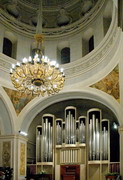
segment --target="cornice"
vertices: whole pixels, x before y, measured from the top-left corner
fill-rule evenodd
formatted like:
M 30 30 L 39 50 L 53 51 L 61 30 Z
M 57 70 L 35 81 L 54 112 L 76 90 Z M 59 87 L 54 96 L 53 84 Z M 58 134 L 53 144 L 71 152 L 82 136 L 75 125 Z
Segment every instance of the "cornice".
M 82 58 L 67 64 L 61 66 L 63 67 L 65 71 L 66 81 L 67 81 L 66 85 L 68 85 L 71 83 L 71 79 L 73 83 L 75 78 L 78 79 L 78 83 L 84 81 L 80 78 L 83 77 L 85 81 L 88 77 L 85 75 L 89 72 L 93 72 L 98 69 L 99 66 L 105 68 L 107 64 L 111 61 L 111 59 L 115 53 L 116 50 L 120 41 L 121 36 L 121 32 L 119 28 L 117 26 L 117 22 L 116 17 L 117 19 L 117 14 L 115 8 L 114 9 L 113 18 L 109 30 L 106 35 L 102 42 L 90 53 L 84 57 Z M 16 60 L 6 56 L 1 53 L 0 56 L 0 69 L 8 74 L 8 78 L 6 81 L 8 82 L 9 79 L 9 70 L 11 66 L 12 63 L 16 64 L 14 63 L 18 62 Z M 102 65 L 103 63 L 103 67 Z M 100 78 L 102 78 L 101 76 Z M 92 83 L 94 83 L 93 81 Z M 7 82 L 7 86 L 8 84 Z
M 43 11 L 58 11 L 59 6 L 61 9 L 61 6 L 64 6 L 66 9 L 70 7 L 75 5 L 77 3 L 81 1 L 79 0 L 75 0 L 77 1 L 73 0 L 69 2 L 66 1 L 64 4 L 55 6 L 45 6 L 44 4 L 43 9 Z M 34 9 L 32 10 L 37 10 L 38 6 L 38 4 L 29 3 L 29 2 L 24 0 L 20 0 L 18 3 L 22 5 L 27 8 Z
M 11 140 L 16 139 L 21 140 L 28 141 L 28 138 L 20 135 L 0 135 L 0 140 L 9 140 L 7 139 Z
M 106 0 L 99 0 L 93 8 L 87 13 L 86 13 L 84 17 L 83 17 L 77 21 L 73 23 L 63 27 L 55 28 L 44 28 L 43 31 L 44 36 L 45 34 L 46 39 L 48 38 L 52 39 L 53 38 L 62 38 L 60 37 L 71 35 L 86 28 L 87 25 L 92 22 L 92 21 L 98 14 L 106 2 Z M 6 13 L 4 10 L 0 9 L 0 21 L 3 25 L 11 30 L 29 37 L 33 37 L 36 31 L 35 27 L 33 27 L 29 25 L 27 25 L 19 21 L 15 18 Z
M 117 24 L 117 15 L 115 7 L 114 9 L 114 14 L 113 16 L 111 25 L 109 30 L 102 42 L 99 44 L 97 48 L 96 48 L 90 53 L 84 57 L 80 59 L 75 61 L 68 64 L 62 65 L 62 66 L 65 70 L 65 74 L 68 79 L 73 77 L 82 75 L 83 74 L 88 72 L 93 69 L 98 65 L 107 60 L 106 56 L 107 57 L 110 51 L 112 51 L 112 55 L 116 52 L 111 50 L 113 49 L 111 48 L 116 44 L 118 43 L 120 39 L 120 35 L 121 31 L 118 29 Z

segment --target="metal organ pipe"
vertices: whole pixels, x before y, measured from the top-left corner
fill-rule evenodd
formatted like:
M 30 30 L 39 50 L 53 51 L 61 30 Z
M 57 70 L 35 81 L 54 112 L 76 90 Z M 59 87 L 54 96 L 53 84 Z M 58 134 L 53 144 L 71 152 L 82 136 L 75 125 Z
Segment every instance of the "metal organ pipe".
M 100 160 L 100 141 L 101 143 L 100 138 L 100 127 L 101 111 L 98 109 L 90 109 L 88 112 L 88 122 L 89 120 L 88 128 L 89 134 L 88 132 L 89 136 L 88 134 L 89 143 L 88 141 L 89 149 L 89 160 Z
M 79 116 L 79 142 L 81 143 L 85 143 L 85 127 L 86 117 L 85 116 L 81 116 L 80 118 Z
M 75 136 L 76 132 L 76 126 L 75 128 L 76 125 L 75 123 L 75 119 L 69 110 L 67 117 L 66 118 L 65 125 L 66 123 L 65 133 L 66 131 L 66 139 L 65 140 L 66 144 L 75 144 L 75 140 L 76 134 Z
M 56 145 L 61 145 L 62 143 L 62 119 L 57 119 L 56 122 Z
M 38 131 L 38 126 L 37 129 L 37 137 L 36 144 L 38 151 L 36 149 L 37 158 L 37 162 L 52 162 L 53 160 L 53 143 L 54 143 L 53 139 L 54 135 L 53 131 L 57 132 L 56 133 L 56 140 L 55 138 L 56 145 L 62 145 L 62 143 L 71 144 L 69 145 L 76 144 L 77 141 L 77 147 L 80 145 L 79 144 L 85 143 L 87 135 L 88 143 L 87 149 L 88 147 L 89 151 L 88 152 L 89 160 L 100 160 L 100 158 L 103 160 L 108 160 L 109 140 L 109 122 L 107 119 L 107 125 L 103 124 L 104 120 L 101 120 L 101 111 L 98 109 L 89 110 L 88 113 L 88 119 L 87 117 L 88 126 L 87 124 L 88 131 L 86 135 L 86 116 L 80 116 L 78 120 L 76 120 L 76 110 L 74 107 L 66 108 L 65 115 L 65 122 L 61 119 L 56 119 L 55 123 L 55 127 L 53 130 L 53 118 L 52 116 L 44 115 L 43 117 L 42 126 L 40 126 L 41 130 Z M 75 148 L 71 146 L 65 146 L 65 149 L 62 149 L 60 153 L 60 162 L 63 163 L 75 163 L 79 162 L 79 158 L 78 154 L 80 153 L 80 157 L 81 155 L 81 150 L 79 153 L 79 148 L 81 147 Z M 101 157 L 100 148 L 102 152 L 102 159 Z M 70 149 L 67 148 L 69 147 Z
M 99 160 L 100 158 L 100 133 L 99 130 L 100 132 L 99 127 L 99 123 L 97 117 L 96 119 L 96 160 Z
M 96 137 L 95 124 L 95 115 L 93 113 L 92 117 L 92 121 L 93 131 L 93 142 L 92 147 L 93 151 L 92 152 L 93 160 L 95 160 L 96 151 L 95 147 L 96 149 Z
M 102 145 L 103 149 L 102 147 L 103 151 L 103 160 L 107 160 L 108 156 L 108 133 L 105 126 L 104 128 L 103 126 L 103 131 L 102 135 L 103 133 L 102 139 L 103 137 L 102 141 L 103 141 Z
M 41 132 L 41 127 L 38 127 L 37 130 L 38 131 L 37 134 L 37 140 L 36 138 L 37 146 L 36 152 L 37 156 L 37 162 L 41 162 L 41 153 L 42 139 L 42 132 L 41 134 L 42 130 Z
M 46 118 L 44 115 L 42 125 L 43 130 L 42 139 L 42 145 L 41 160 L 43 162 L 52 162 L 53 150 L 53 138 L 52 123 L 54 123 L 50 121 L 53 121 L 52 116 L 48 116 L 50 117 L 46 116 Z
M 92 160 L 92 119 L 90 119 L 89 130 L 89 159 Z

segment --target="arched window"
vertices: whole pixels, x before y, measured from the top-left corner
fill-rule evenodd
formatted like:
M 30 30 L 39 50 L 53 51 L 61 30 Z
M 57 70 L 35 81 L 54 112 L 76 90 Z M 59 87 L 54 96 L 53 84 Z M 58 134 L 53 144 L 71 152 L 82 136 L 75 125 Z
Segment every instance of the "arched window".
M 89 52 L 91 52 L 94 48 L 94 36 L 91 36 L 89 40 Z
M 68 47 L 66 47 L 62 49 L 61 52 L 61 64 L 69 63 L 70 61 L 70 48 Z
M 12 43 L 8 38 L 4 38 L 3 45 L 3 54 L 8 55 L 6 56 L 12 57 Z
M 85 34 L 85 35 L 82 39 L 82 56 L 85 56 L 86 55 L 94 49 L 94 36 L 91 32 L 91 34 Z

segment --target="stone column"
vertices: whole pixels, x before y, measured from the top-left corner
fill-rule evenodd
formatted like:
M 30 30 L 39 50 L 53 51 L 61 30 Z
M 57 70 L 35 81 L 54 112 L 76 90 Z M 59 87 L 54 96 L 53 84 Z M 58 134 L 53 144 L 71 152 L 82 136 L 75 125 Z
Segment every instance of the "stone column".
M 71 62 L 76 60 L 82 58 L 82 37 L 80 33 L 79 35 L 75 36 L 74 34 L 73 38 L 70 39 L 70 60 Z
M 119 129 L 120 137 L 120 173 L 123 178 L 123 125 L 122 126 L 121 125 Z
M 3 51 L 3 45 L 4 33 L 4 28 L 0 23 L 0 53 L 4 52 Z
M 26 175 L 26 165 L 27 153 L 26 155 L 27 147 L 27 138 L 24 137 L 19 135 L 4 135 L 0 136 L 0 155 L 1 153 L 0 160 L 0 164 L 1 168 L 2 166 L 6 167 L 5 166 L 13 168 L 13 176 L 12 180 L 24 180 Z
M 101 41 L 102 41 L 104 37 L 104 33 L 103 20 L 103 14 L 100 14 L 100 18 L 99 16 L 98 19 L 94 22 L 93 26 L 94 26 L 93 30 L 94 28 L 94 48 L 98 46 Z
M 121 34 L 121 44 L 118 46 L 120 46 L 119 57 L 120 61 L 119 62 L 119 79 L 120 95 L 120 108 L 121 106 L 119 118 L 120 118 L 120 126 L 119 130 L 120 136 L 120 169 L 122 177 L 123 179 L 123 117 L 122 119 L 123 115 L 123 77 L 122 79 L 123 75 L 123 49 L 122 45 L 123 41 L 123 31 Z

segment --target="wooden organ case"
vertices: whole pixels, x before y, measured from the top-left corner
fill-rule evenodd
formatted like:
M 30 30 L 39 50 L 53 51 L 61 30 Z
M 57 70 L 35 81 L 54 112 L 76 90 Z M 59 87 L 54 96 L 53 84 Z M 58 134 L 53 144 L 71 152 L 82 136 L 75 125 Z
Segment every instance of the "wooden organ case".
M 105 174 L 109 171 L 110 153 L 110 127 L 109 120 L 105 119 L 102 119 L 102 110 L 95 108 L 89 109 L 87 112 L 87 116 L 83 116 L 77 117 L 76 107 L 70 106 L 65 108 L 65 119 L 57 118 L 53 115 L 49 114 L 44 114 L 42 118 L 42 125 L 37 126 L 36 133 L 36 169 L 37 173 L 45 173 L 51 175 L 53 180 L 105 180 Z

